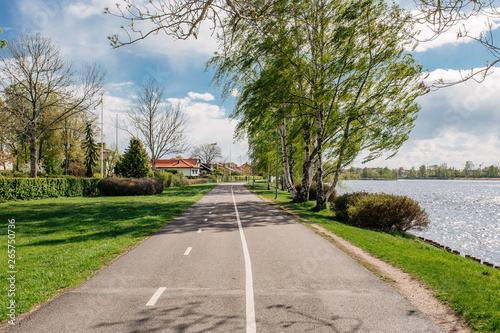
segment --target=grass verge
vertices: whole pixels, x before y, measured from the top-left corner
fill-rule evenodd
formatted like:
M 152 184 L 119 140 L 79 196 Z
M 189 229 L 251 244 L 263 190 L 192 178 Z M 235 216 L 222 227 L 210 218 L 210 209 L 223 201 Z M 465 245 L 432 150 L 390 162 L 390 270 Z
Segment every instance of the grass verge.
M 0 223 L 2 231 L 0 235 L 0 322 L 8 319 L 9 291 L 7 246 L 8 242 L 7 229 L 8 220 L 15 219 L 16 289 L 15 298 L 17 314 L 26 312 L 64 290 L 82 283 L 122 253 L 126 251 L 165 225 L 187 209 L 217 184 L 205 184 L 186 187 L 166 189 L 162 194 L 150 196 L 94 197 L 61 198 L 10 202 L 0 204 Z
M 274 189 L 267 190 L 267 184 L 258 182 L 255 186 L 255 193 L 274 201 L 304 217 L 318 224 L 381 259 L 409 273 L 412 277 L 421 281 L 429 288 L 435 291 L 435 296 L 455 310 L 466 319 L 473 331 L 482 332 L 500 332 L 500 270 L 488 267 L 466 258 L 451 254 L 446 251 L 432 247 L 414 236 L 403 233 L 392 234 L 358 228 L 336 221 L 333 212 L 329 211 L 313 212 L 314 202 L 302 203 L 291 203 L 290 195 L 286 192 L 278 191 L 278 198 L 274 199 Z M 247 185 L 247 189 L 252 189 L 252 185 Z

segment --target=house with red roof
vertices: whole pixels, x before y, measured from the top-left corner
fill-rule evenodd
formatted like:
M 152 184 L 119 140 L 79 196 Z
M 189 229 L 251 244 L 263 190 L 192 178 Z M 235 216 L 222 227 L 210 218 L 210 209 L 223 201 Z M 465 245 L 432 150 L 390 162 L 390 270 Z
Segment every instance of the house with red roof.
M 187 176 L 199 176 L 202 168 L 197 165 L 199 160 L 195 159 L 169 159 L 165 160 L 158 160 L 156 163 L 156 171 L 165 171 L 169 169 L 176 169 L 182 172 Z M 150 166 L 152 163 L 150 160 Z

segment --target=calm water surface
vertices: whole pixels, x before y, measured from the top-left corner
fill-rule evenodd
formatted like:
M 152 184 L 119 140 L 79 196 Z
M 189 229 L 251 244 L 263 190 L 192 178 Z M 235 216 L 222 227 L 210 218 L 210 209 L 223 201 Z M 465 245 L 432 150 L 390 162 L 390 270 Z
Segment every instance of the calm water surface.
M 389 181 L 351 180 L 342 182 L 339 188 L 338 193 L 361 191 L 376 193 L 382 192 L 407 196 L 419 202 L 421 206 L 430 214 L 431 223 L 427 232 L 411 231 L 413 234 L 430 239 L 459 251 L 463 255 L 468 254 L 500 266 L 500 181 L 477 180 L 473 181 L 461 180 L 407 180 Z

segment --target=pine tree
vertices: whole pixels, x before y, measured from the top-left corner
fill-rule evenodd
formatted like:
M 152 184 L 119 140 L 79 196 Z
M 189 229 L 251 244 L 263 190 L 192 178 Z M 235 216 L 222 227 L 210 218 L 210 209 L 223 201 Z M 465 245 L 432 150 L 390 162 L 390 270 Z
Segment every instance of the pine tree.
M 99 150 L 97 145 L 94 139 L 94 135 L 91 123 L 87 123 L 85 129 L 85 139 L 84 143 L 85 155 L 85 160 L 84 162 L 86 169 L 85 177 L 93 177 L 93 168 L 97 165 L 99 157 Z
M 116 165 L 115 170 L 115 174 L 126 177 L 130 177 L 137 178 L 146 177 L 150 169 L 149 162 L 149 157 L 140 140 L 136 138 L 131 138 L 129 145 L 122 158 Z

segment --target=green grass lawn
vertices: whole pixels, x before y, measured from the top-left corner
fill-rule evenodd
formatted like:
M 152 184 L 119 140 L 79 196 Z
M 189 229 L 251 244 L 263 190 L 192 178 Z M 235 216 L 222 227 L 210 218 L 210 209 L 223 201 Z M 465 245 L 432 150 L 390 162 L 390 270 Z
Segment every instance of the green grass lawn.
M 215 183 L 178 188 L 167 189 L 160 195 L 149 196 L 60 198 L 0 203 L 0 264 L 0 321 L 6 320 L 8 315 L 7 307 L 9 303 L 7 273 L 9 269 L 7 251 L 8 237 L 7 224 L 10 219 L 15 219 L 16 281 L 16 314 L 24 313 L 69 287 L 75 286 L 83 282 L 112 261 L 116 257 L 165 225 L 197 201 L 215 186 Z
M 278 191 L 278 198 L 274 201 L 274 187 L 269 191 L 266 183 L 257 183 L 255 187 L 257 193 L 280 204 L 306 218 L 326 228 L 337 235 L 362 248 L 377 257 L 400 268 L 422 282 L 435 291 L 436 297 L 464 316 L 473 330 L 480 332 L 500 332 L 500 270 L 488 267 L 466 258 L 451 254 L 444 250 L 437 249 L 410 235 L 404 234 L 391 234 L 353 227 L 336 221 L 334 215 L 331 211 L 313 212 L 314 202 L 298 204 L 292 203 L 289 193 Z M 252 190 L 252 184 L 246 187 Z

